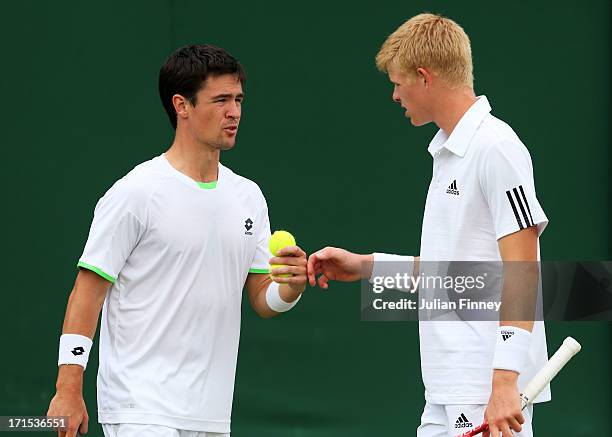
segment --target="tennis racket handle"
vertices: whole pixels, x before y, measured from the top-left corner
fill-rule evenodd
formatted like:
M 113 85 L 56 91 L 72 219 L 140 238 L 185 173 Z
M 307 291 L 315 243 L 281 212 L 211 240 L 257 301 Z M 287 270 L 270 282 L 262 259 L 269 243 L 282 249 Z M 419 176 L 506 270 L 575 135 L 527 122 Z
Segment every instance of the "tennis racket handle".
M 581 346 L 576 340 L 571 337 L 567 337 L 559 348 L 549 360 L 545 366 L 530 381 L 521 393 L 521 408 L 524 409 L 527 405 L 533 401 L 544 388 L 551 381 L 573 356 L 581 350 Z
M 527 385 L 520 395 L 521 399 L 521 409 L 523 409 L 535 399 L 544 388 L 558 373 L 573 356 L 581 350 L 581 346 L 576 340 L 571 337 L 567 337 L 559 348 L 546 364 Z M 483 423 L 478 427 L 457 437 L 473 437 L 487 430 L 489 424 Z

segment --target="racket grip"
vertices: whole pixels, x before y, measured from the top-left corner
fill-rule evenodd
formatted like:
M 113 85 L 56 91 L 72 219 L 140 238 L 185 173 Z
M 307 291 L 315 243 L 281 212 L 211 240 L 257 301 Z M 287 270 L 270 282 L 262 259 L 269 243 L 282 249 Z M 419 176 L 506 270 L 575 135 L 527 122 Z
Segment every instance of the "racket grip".
M 581 346 L 576 340 L 571 337 L 567 337 L 563 343 L 546 364 L 527 385 L 521 393 L 521 408 L 524 409 L 526 405 L 532 402 L 543 389 L 558 373 L 573 356 L 580 351 Z
M 486 423 L 482 423 L 482 424 L 475 428 L 462 434 L 457 437 L 472 437 L 482 433 L 483 432 L 487 430 L 488 430 L 488 424 Z

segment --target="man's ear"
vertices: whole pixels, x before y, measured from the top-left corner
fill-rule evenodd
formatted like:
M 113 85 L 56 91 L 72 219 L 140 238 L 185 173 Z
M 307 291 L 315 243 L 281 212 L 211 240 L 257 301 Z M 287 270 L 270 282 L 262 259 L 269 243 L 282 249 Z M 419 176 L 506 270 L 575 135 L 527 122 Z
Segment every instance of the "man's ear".
M 419 78 L 419 80 L 423 80 L 424 85 L 429 86 L 433 85 L 433 75 L 429 70 L 425 68 L 421 67 L 417 68 L 417 74 Z
M 192 105 L 190 103 L 186 98 L 179 94 L 175 94 L 172 98 L 172 103 L 175 111 L 177 115 L 177 118 L 181 118 L 186 119 L 188 116 L 188 107 Z

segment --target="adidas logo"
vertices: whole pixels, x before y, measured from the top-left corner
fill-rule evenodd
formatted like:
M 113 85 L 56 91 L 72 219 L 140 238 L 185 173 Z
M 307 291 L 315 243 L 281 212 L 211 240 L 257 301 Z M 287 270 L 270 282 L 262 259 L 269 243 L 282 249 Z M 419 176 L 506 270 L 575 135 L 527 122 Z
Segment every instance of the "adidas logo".
M 468 420 L 464 413 L 461 413 L 461 414 L 456 421 L 454 427 L 455 429 L 464 428 L 471 428 L 474 426 L 473 423 Z
M 501 331 L 501 335 L 504 342 L 505 341 L 510 338 L 514 335 L 514 332 L 512 331 Z
M 447 190 L 446 189 L 446 193 L 455 195 L 459 195 L 459 190 L 458 192 L 456 180 L 454 180 L 449 186 Z

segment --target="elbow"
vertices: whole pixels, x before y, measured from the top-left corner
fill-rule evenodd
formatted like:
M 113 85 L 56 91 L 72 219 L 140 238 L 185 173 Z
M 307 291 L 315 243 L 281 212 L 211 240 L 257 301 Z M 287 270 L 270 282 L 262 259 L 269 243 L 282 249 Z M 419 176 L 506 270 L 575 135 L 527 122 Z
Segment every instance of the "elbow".
M 279 314 L 269 309 L 267 311 L 265 310 L 260 310 L 256 311 L 259 316 L 264 319 L 269 319 Z
M 264 319 L 268 319 L 273 317 L 278 314 L 272 310 L 266 305 L 265 305 L 261 302 L 256 302 L 252 301 L 251 303 L 251 307 L 258 316 Z

